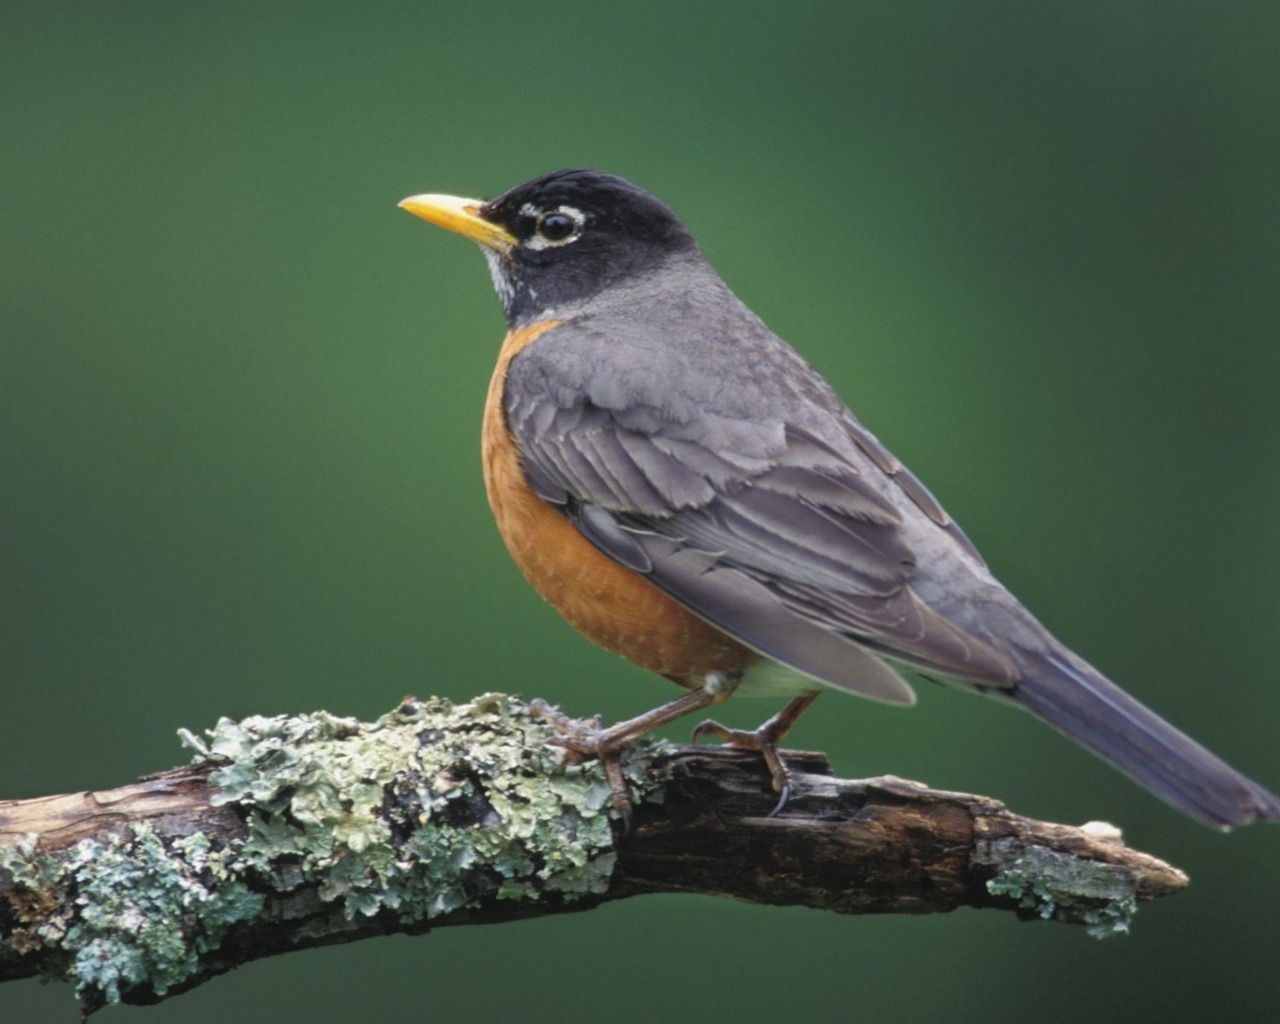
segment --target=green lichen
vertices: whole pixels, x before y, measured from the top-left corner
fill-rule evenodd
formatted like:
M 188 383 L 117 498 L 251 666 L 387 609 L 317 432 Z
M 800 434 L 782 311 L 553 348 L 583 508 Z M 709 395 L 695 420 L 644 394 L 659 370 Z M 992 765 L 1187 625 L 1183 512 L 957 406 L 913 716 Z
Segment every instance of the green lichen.
M 1021 908 L 1032 910 L 1044 920 L 1057 920 L 1086 925 L 1088 933 L 1097 939 L 1127 932 L 1138 906 L 1133 878 L 1116 866 L 1086 860 L 1040 846 L 1027 846 L 1011 838 L 993 844 L 994 860 L 1001 866 L 998 874 L 986 883 L 991 894 L 1012 899 Z
M 146 823 L 135 823 L 124 834 L 83 840 L 65 850 L 44 854 L 30 838 L 0 852 L 0 866 L 11 873 L 19 907 L 25 898 L 27 912 L 14 930 L 13 948 L 22 953 L 46 951 L 50 968 L 74 983 L 81 999 L 119 1002 L 123 988 L 144 984 L 160 996 L 197 972 L 200 953 L 217 948 L 229 927 L 259 914 L 263 900 L 230 872 L 228 850 L 213 850 L 200 834 L 166 845 Z
M 214 802 L 252 805 L 247 838 L 237 852 L 244 863 L 286 891 L 302 880 L 318 883 L 321 898 L 341 901 L 347 916 L 372 915 L 389 908 L 405 924 L 479 906 L 487 899 L 576 898 L 606 891 L 614 865 L 611 789 L 599 763 L 565 764 L 564 750 L 546 742 L 555 733 L 516 699 L 492 693 L 458 706 L 442 699 L 410 700 L 373 724 L 318 713 L 304 716 L 222 720 L 199 745 L 199 756 L 222 762 L 210 781 L 219 789 Z M 637 802 L 644 797 L 644 764 L 653 749 L 642 745 L 624 763 Z
M 215 848 L 203 834 L 164 839 L 145 824 L 136 824 L 45 853 L 32 837 L 0 850 L 0 867 L 12 880 L 6 894 L 12 926 L 0 959 L 38 956 L 46 973 L 71 980 L 85 1006 L 118 1001 L 133 987 L 162 996 L 199 972 L 202 955 L 218 949 L 232 925 L 273 913 L 271 891 L 286 898 L 305 890 L 338 904 L 349 918 L 392 910 L 403 925 L 508 899 L 577 900 L 606 890 L 614 867 L 612 793 L 603 769 L 594 759 L 576 765 L 553 743 L 553 730 L 514 698 L 494 694 L 457 706 L 443 700 L 409 701 L 371 724 L 321 713 L 219 722 L 205 740 L 183 731 L 197 763 L 212 763 L 213 804 L 234 805 L 245 823 L 246 836 Z M 654 785 L 648 766 L 657 746 L 642 743 L 625 755 L 624 769 L 638 803 Z

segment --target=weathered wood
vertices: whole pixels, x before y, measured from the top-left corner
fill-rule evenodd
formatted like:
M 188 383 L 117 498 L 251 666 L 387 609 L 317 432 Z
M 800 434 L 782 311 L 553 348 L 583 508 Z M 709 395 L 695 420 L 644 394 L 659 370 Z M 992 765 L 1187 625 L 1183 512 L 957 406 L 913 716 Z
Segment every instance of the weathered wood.
M 803 905 L 844 913 L 934 913 L 966 906 L 1013 910 L 1023 917 L 1043 917 L 1095 926 L 1100 933 L 1122 925 L 1111 901 L 1125 893 L 1141 901 L 1185 888 L 1186 875 L 1162 861 L 1124 846 L 1118 830 L 1099 822 L 1077 827 L 1040 822 L 1011 813 L 993 798 L 938 790 L 894 777 L 860 780 L 833 779 L 824 755 L 790 752 L 789 764 L 803 773 L 800 792 L 778 818 L 766 818 L 768 773 L 751 753 L 721 748 L 678 748 L 668 764 L 669 776 L 662 806 L 646 805 L 638 815 L 635 833 L 619 846 L 620 884 L 641 891 L 682 891 L 717 894 L 762 904 Z M 1034 896 L 1034 885 L 1056 874 L 1051 861 L 1089 883 L 1072 896 L 1065 885 L 1052 906 Z

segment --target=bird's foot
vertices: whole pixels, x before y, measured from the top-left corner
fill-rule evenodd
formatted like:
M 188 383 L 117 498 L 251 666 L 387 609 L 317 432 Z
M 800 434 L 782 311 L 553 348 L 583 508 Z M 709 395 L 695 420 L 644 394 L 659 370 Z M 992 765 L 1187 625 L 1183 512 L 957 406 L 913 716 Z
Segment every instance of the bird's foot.
M 576 763 L 589 756 L 596 756 L 604 767 L 612 789 L 614 804 L 623 822 L 626 831 L 630 833 L 632 818 L 632 802 L 621 764 L 621 753 L 640 737 L 685 715 L 725 699 L 732 691 L 736 679 L 726 680 L 718 673 L 707 681 L 714 684 L 701 687 L 636 717 L 605 728 L 598 716 L 586 721 L 572 718 L 540 698 L 530 701 L 530 709 L 534 715 L 547 721 L 559 735 L 548 741 L 569 751 Z
M 773 788 L 780 796 L 767 817 L 774 817 L 781 812 L 789 800 L 793 790 L 793 775 L 777 749 L 782 738 L 772 726 L 773 718 L 758 728 L 753 730 L 731 729 L 714 720 L 703 721 L 693 730 L 692 741 L 697 743 L 707 737 L 715 737 L 725 744 L 737 748 L 755 750 L 760 752 L 771 774 Z
M 712 736 L 733 747 L 760 751 L 770 772 L 774 790 L 779 793 L 779 799 L 767 817 L 774 817 L 782 811 L 791 797 L 794 787 L 794 776 L 778 750 L 779 745 L 799 717 L 818 695 L 818 691 L 807 691 L 794 699 L 780 711 L 754 730 L 731 729 L 713 720 L 702 721 L 693 731 L 692 740 L 695 744 L 705 737 Z
M 599 715 L 586 720 L 573 718 L 541 699 L 533 699 L 529 706 L 533 715 L 548 722 L 559 734 L 546 742 L 567 750 L 571 762 L 576 764 L 591 756 L 596 757 L 604 768 L 611 788 L 614 805 L 621 819 L 625 833 L 630 833 L 632 822 L 632 802 L 621 764 L 621 752 L 637 737 L 618 734 L 617 727 L 605 728 Z

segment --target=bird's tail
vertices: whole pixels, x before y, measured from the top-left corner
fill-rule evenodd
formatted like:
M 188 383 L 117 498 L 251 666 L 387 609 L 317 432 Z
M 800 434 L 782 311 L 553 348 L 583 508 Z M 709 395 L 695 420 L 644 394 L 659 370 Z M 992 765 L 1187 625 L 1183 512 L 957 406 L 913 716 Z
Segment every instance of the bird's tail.
M 1177 808 L 1211 827 L 1225 828 L 1258 819 L 1280 821 L 1280 797 L 1245 776 L 1115 686 L 1085 662 L 1068 652 L 1061 651 L 1027 658 L 1026 673 L 1011 696 L 1019 704 L 1120 769 Z

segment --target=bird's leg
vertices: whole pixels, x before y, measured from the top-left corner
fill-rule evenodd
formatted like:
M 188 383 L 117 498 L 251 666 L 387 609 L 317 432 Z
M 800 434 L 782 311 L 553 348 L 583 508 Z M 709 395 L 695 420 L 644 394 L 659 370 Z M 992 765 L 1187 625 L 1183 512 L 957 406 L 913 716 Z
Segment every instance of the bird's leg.
M 811 690 L 803 692 L 754 731 L 731 729 L 713 720 L 704 721 L 695 728 L 692 737 L 694 743 L 706 736 L 714 736 L 731 746 L 756 750 L 761 753 L 772 776 L 774 788 L 781 796 L 768 817 L 776 816 L 784 807 L 792 794 L 793 782 L 791 771 L 778 753 L 778 746 L 801 715 L 817 697 L 820 691 Z
M 611 785 L 615 805 L 622 817 L 625 830 L 629 832 L 631 824 L 631 799 L 621 765 L 620 753 L 635 740 L 684 716 L 721 702 L 729 697 L 738 684 L 740 673 L 718 672 L 708 673 L 700 687 L 634 718 L 603 728 L 598 717 L 593 720 L 581 720 L 572 718 L 541 699 L 530 701 L 530 708 L 534 715 L 548 721 L 560 735 L 549 741 L 580 756 L 596 756 L 604 766 Z

